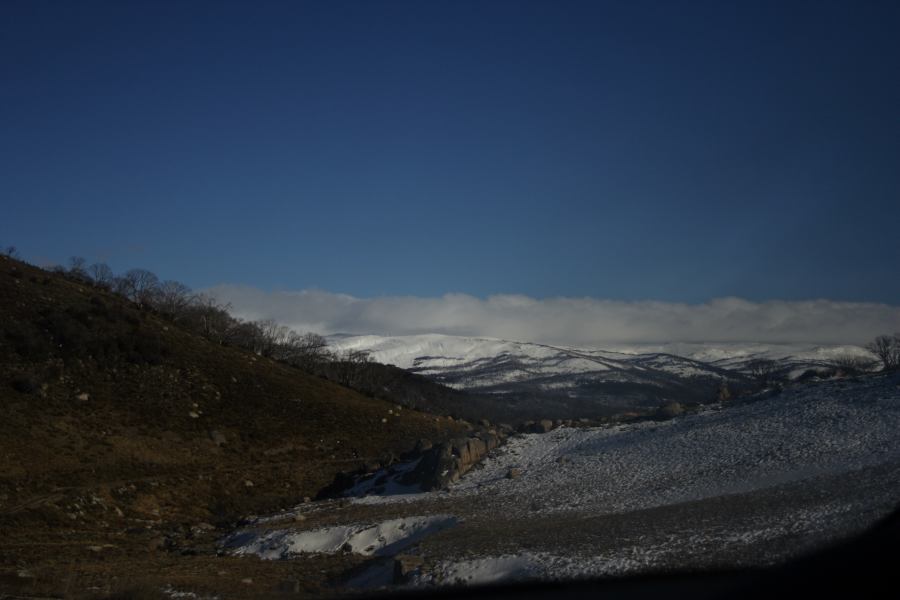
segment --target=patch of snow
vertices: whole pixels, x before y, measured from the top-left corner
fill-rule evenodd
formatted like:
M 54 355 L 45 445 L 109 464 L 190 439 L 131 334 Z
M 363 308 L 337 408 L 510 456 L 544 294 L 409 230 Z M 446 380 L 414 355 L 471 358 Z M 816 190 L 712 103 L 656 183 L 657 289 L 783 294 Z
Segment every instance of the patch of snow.
M 426 583 L 438 583 L 453 585 L 479 585 L 539 578 L 544 575 L 545 570 L 542 564 L 534 554 L 525 553 L 517 555 L 509 555 L 458 561 L 446 561 L 438 564 L 435 570 L 419 578 L 415 583 L 419 585 Z
M 161 589 L 161 592 L 165 595 L 174 600 L 218 600 L 219 596 L 209 595 L 199 595 L 193 592 L 177 590 L 170 585 Z
M 347 551 L 366 556 L 390 556 L 418 542 L 427 536 L 455 525 L 458 521 L 455 517 L 447 515 L 433 515 L 394 519 L 375 524 L 342 525 L 303 531 L 288 529 L 261 532 L 253 531 L 239 531 L 225 540 L 224 545 L 234 555 L 255 555 L 268 560 L 283 559 L 305 553 L 332 553 Z

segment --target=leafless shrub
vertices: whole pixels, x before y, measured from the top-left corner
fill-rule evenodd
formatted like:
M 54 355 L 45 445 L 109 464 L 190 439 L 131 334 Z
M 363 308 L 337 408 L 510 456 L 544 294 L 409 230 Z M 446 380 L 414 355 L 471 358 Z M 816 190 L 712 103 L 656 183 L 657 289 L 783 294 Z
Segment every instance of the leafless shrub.
M 872 371 L 877 365 L 877 361 L 862 356 L 854 355 L 844 355 L 833 358 L 829 364 L 837 371 L 841 372 L 848 375 L 856 375 Z
M 865 347 L 876 356 L 881 361 L 885 371 L 895 370 L 900 368 L 900 333 L 897 333 L 892 336 L 886 335 L 882 335 L 877 337 Z
M 759 383 L 761 385 L 765 386 L 773 380 L 777 370 L 777 364 L 774 360 L 768 359 L 758 359 L 748 363 L 748 369 L 752 377 L 754 377 Z

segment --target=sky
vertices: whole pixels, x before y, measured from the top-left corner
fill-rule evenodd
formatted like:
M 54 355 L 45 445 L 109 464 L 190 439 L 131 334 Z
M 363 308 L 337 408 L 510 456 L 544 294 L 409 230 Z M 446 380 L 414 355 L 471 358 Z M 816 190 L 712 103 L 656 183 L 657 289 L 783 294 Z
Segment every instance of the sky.
M 900 306 L 900 112 L 900 2 L 648 2 L 474 2 L 61 2 L 6 0 L 0 6 L 0 245 L 15 244 L 26 259 L 41 264 L 63 263 L 73 254 L 108 263 L 117 271 L 139 266 L 199 289 L 239 285 L 267 295 L 305 291 L 364 299 L 469 297 L 485 303 L 493 296 L 702 306 L 730 297 L 757 304 L 813 301 Z

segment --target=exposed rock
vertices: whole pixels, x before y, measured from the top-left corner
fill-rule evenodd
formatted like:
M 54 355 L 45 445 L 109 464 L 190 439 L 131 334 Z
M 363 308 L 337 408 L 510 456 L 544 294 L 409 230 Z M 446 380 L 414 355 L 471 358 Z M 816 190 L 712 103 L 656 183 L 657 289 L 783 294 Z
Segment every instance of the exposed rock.
M 76 399 L 80 401 L 87 401 L 90 399 L 90 395 L 88 393 L 84 392 L 76 395 Z
M 196 535 L 215 530 L 215 526 L 209 523 L 202 522 L 196 524 L 191 527 L 191 532 Z
M 398 555 L 394 561 L 394 573 L 393 580 L 395 584 L 407 583 L 412 576 L 423 566 L 424 562 L 423 557 L 412 555 Z
M 501 441 L 500 437 L 495 433 L 487 432 L 481 434 L 479 436 L 485 445 L 487 453 L 500 446 Z
M 454 474 L 456 470 L 456 458 L 449 443 L 442 443 L 425 452 L 416 468 L 403 478 L 403 483 L 410 484 L 418 482 L 424 490 L 429 491 L 443 488 L 453 481 Z
M 227 439 L 225 435 L 218 431 L 214 430 L 209 432 L 209 435 L 211 440 L 218 446 L 223 446 L 227 444 Z
M 678 416 L 684 413 L 685 411 L 684 407 L 679 402 L 670 402 L 660 407 L 656 412 L 657 417 L 665 419 L 670 419 Z
M 458 480 L 481 461 L 492 450 L 498 447 L 506 438 L 506 434 L 481 431 L 472 436 L 459 438 L 433 446 L 428 440 L 419 440 L 414 450 L 403 455 L 404 460 L 411 461 L 418 459 L 416 466 L 402 475 L 397 482 L 403 485 L 417 485 L 424 491 L 432 491 L 445 488 Z M 395 456 L 381 464 L 368 464 L 359 473 L 339 473 L 333 482 L 319 493 L 318 498 L 326 498 L 338 496 L 358 482 L 361 476 L 371 478 L 372 474 L 396 461 Z M 386 472 L 382 475 L 386 482 L 391 473 Z M 382 485 L 380 481 L 375 479 L 375 486 Z
M 518 431 L 522 433 L 546 433 L 552 430 L 554 427 L 553 421 L 546 419 L 538 421 L 527 421 L 518 428 Z

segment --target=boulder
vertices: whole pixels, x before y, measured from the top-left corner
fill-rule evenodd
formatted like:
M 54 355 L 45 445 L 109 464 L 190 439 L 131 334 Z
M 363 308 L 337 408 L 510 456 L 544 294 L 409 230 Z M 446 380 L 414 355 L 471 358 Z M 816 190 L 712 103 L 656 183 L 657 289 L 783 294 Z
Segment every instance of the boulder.
M 723 383 L 719 388 L 717 397 L 720 402 L 729 400 L 733 397 L 731 391 L 727 385 Z
M 486 455 L 488 451 L 486 443 L 481 438 L 470 438 L 469 443 L 469 448 L 470 458 L 472 459 L 472 463 L 479 461 Z
M 468 465 L 472 463 L 472 459 L 469 447 L 469 438 L 460 438 L 452 442 L 452 453 L 459 458 L 462 465 Z
M 679 402 L 670 402 L 658 408 L 656 412 L 657 417 L 665 419 L 670 419 L 682 415 L 685 411 L 684 407 Z
M 407 583 L 414 574 L 421 569 L 424 563 L 423 557 L 412 555 L 399 555 L 395 557 L 394 566 L 393 583 L 398 584 Z
M 486 446 L 486 451 L 489 452 L 494 449 L 498 447 L 500 443 L 499 437 L 494 433 L 485 433 L 480 436 Z

